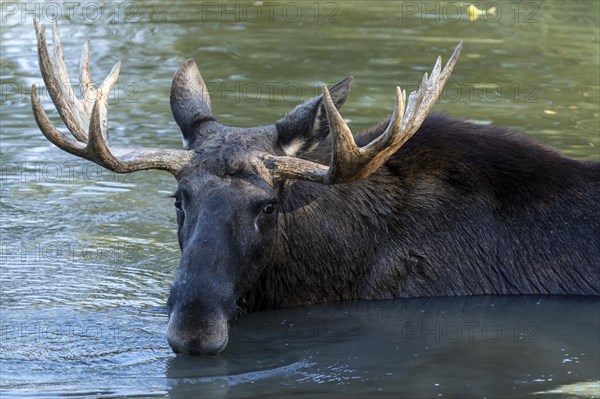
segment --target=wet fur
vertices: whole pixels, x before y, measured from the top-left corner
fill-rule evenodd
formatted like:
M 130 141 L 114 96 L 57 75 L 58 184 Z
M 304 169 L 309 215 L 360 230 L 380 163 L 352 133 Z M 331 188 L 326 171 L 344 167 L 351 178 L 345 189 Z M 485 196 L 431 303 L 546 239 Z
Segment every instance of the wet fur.
M 435 114 L 427 118 L 419 130 L 384 166 L 367 179 L 337 186 L 326 186 L 302 181 L 292 182 L 282 192 L 283 207 L 270 259 L 275 260 L 263 272 L 259 282 L 242 300 L 252 310 L 340 300 L 447 295 L 497 294 L 600 294 L 600 163 L 573 160 L 524 136 L 499 128 L 478 125 Z M 327 163 L 331 146 L 327 140 L 305 158 Z M 386 122 L 356 138 L 359 145 L 365 144 L 384 130 Z

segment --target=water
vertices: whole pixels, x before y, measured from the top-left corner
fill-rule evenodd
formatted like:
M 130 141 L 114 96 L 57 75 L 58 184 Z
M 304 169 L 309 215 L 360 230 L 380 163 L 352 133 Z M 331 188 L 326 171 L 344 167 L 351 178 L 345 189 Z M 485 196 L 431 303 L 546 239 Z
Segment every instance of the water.
M 174 357 L 165 345 L 163 330 L 166 319 L 163 310 L 140 305 L 80 309 L 52 304 L 46 305 L 43 312 L 11 308 L 3 312 L 2 379 L 13 394 L 36 391 L 34 397 L 52 397 L 63 394 L 115 396 L 129 395 L 184 397 L 280 397 L 284 394 L 306 397 L 369 397 L 381 393 L 389 397 L 486 397 L 521 397 L 527 393 L 541 392 L 577 382 L 597 379 L 599 349 L 597 340 L 599 299 L 538 297 L 473 297 L 469 298 L 422 298 L 406 300 L 339 303 L 250 314 L 233 328 L 228 348 L 217 358 Z
M 356 81 L 343 113 L 356 131 L 368 127 L 388 115 L 393 103 L 394 85 L 414 85 L 439 53 L 446 59 L 459 40 L 465 40 L 464 51 L 437 110 L 462 118 L 516 128 L 578 159 L 599 160 L 599 5 L 595 1 L 499 2 L 497 21 L 490 16 L 468 23 L 465 3 L 423 2 L 367 2 L 222 3 L 137 1 L 120 3 L 2 3 L 1 58 L 0 64 L 2 159 L 1 325 L 0 370 L 3 397 L 114 396 L 167 397 L 372 397 L 527 397 L 559 397 L 583 392 L 583 397 L 598 397 L 600 309 L 598 298 L 500 297 L 441 298 L 333 304 L 250 314 L 233 327 L 229 347 L 217 358 L 177 358 L 166 345 L 164 305 L 179 257 L 171 193 L 176 188 L 172 176 L 159 172 L 142 172 L 120 177 L 57 150 L 39 132 L 32 117 L 28 95 L 30 84 L 43 85 L 38 71 L 32 16 L 48 24 L 57 9 L 63 14 L 60 24 L 65 52 L 73 76 L 83 40 L 91 38 L 92 77 L 98 82 L 119 58 L 124 64 L 117 90 L 110 103 L 110 123 L 113 145 L 181 147 L 180 135 L 169 111 L 168 96 L 171 77 L 186 57 L 196 58 L 212 93 L 213 109 L 221 122 L 242 127 L 270 123 L 304 99 L 319 93 L 319 86 L 353 74 Z M 60 125 L 47 97 L 43 104 Z M 252 13 L 261 8 L 262 18 Z
M 578 360 L 590 356 L 589 362 L 559 373 L 551 367 L 543 367 L 538 361 L 547 361 L 550 365 L 559 359 L 563 362 L 571 357 L 564 351 L 577 349 L 565 341 L 571 332 L 547 327 L 535 313 L 560 312 L 558 301 L 538 302 L 512 298 L 457 298 L 451 299 L 425 299 L 349 304 L 336 304 L 304 309 L 295 309 L 274 320 L 272 312 L 257 314 L 247 320 L 234 331 L 234 347 L 241 353 L 260 358 L 266 353 L 273 353 L 264 361 L 267 371 L 249 372 L 246 364 L 236 364 L 235 359 L 223 358 L 223 365 L 233 376 L 229 378 L 197 379 L 184 384 L 185 389 L 204 389 L 190 386 L 194 383 L 225 382 L 223 391 L 239 397 L 249 390 L 264 396 L 279 396 L 281 392 L 300 393 L 304 396 L 321 396 L 370 397 L 379 392 L 391 397 L 436 396 L 483 396 L 492 392 L 500 397 L 508 396 L 513 392 L 526 392 L 530 383 L 540 390 L 568 380 L 569 371 L 579 374 L 579 378 L 594 378 L 593 353 L 578 354 Z M 260 382 L 282 387 L 278 391 L 248 388 L 255 377 Z M 575 316 L 564 322 L 571 326 L 577 325 L 584 329 L 593 328 L 590 323 Z M 594 345 L 594 340 L 578 343 L 583 346 Z M 468 367 L 450 366 L 459 361 Z M 507 378 L 513 378 L 512 384 L 506 385 Z M 175 376 L 187 375 L 180 370 Z

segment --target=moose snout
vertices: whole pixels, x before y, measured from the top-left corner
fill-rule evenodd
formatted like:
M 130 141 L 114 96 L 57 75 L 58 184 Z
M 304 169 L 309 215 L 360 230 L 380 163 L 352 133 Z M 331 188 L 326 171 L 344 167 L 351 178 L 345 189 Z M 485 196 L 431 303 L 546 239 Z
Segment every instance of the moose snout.
M 226 347 L 228 340 L 229 327 L 227 318 L 223 315 L 219 315 L 206 320 L 191 320 L 182 316 L 181 312 L 173 311 L 170 316 L 167 331 L 167 340 L 173 351 L 178 354 L 195 355 L 209 355 L 216 356 Z
M 228 276 L 216 273 L 216 265 L 223 265 L 219 262 L 206 262 L 206 256 L 189 250 L 184 250 L 178 274 L 171 288 L 167 304 L 167 310 L 169 317 L 166 334 L 168 343 L 175 353 L 190 355 L 217 355 L 224 350 L 228 342 L 229 326 L 229 321 L 234 319 L 238 310 L 235 293 L 234 286 Z M 196 264 L 190 259 L 205 258 L 203 263 Z M 221 267 L 218 271 L 226 269 Z

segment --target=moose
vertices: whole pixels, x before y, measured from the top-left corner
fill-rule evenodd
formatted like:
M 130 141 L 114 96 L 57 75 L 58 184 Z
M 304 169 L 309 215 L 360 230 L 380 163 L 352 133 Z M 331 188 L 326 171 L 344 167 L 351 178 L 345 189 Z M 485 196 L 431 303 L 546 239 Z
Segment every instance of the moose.
M 55 107 L 73 137 L 64 135 L 53 125 L 44 110 L 34 84 L 31 89 L 33 114 L 41 131 L 56 147 L 118 173 L 155 169 L 168 171 L 178 180 L 174 199 L 181 258 L 168 300 L 167 341 L 175 353 L 194 355 L 217 355 L 226 347 L 230 324 L 245 312 L 345 300 L 492 294 L 547 294 L 600 295 L 600 162 L 579 162 L 517 133 L 501 128 L 479 125 L 441 115 L 428 116 L 457 61 L 463 43 L 459 43 L 443 69 L 439 56 L 430 75 L 426 73 L 418 89 L 409 95 L 398 87 L 392 117 L 355 136 L 338 111 L 348 97 L 352 78 L 348 77 L 292 110 L 274 124 L 252 128 L 222 126 L 213 115 L 209 93 L 195 62 L 188 58 L 174 75 L 170 97 L 171 110 L 183 136 L 184 150 L 110 147 L 108 132 L 108 96 L 119 74 L 120 60 L 97 89 L 91 83 L 87 40 L 84 44 L 80 67 L 80 85 L 83 101 L 74 95 L 64 60 L 57 23 L 53 27 L 54 57 L 49 54 L 44 27 L 35 22 L 41 74 Z

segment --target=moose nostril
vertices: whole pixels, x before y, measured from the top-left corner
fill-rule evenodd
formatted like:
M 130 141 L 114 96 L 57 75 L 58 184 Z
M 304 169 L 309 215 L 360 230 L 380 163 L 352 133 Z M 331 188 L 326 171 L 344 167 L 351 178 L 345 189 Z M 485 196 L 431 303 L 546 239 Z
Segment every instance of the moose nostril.
M 197 356 L 202 355 L 202 351 L 196 348 L 192 348 L 188 350 L 187 353 L 188 354 L 192 356 Z
M 167 339 L 169 345 L 174 353 L 179 354 L 185 353 L 186 351 L 183 345 L 182 345 L 178 342 L 170 338 Z

